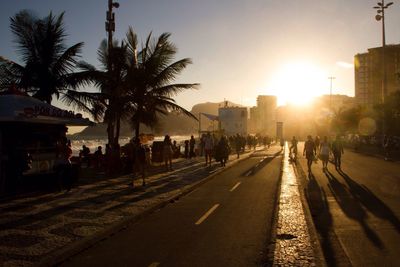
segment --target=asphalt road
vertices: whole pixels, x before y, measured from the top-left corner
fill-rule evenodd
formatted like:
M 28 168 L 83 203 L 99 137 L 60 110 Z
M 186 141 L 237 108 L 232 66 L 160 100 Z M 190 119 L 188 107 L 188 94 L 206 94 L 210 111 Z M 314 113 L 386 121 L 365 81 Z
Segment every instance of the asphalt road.
M 245 160 L 226 170 L 181 199 L 140 220 L 126 229 L 114 235 L 64 262 L 61 266 L 210 266 L 259 266 L 267 261 L 267 247 L 270 240 L 271 228 L 280 172 L 281 156 L 273 158 L 260 155 Z
M 308 176 L 307 171 L 306 161 L 302 156 L 299 160 L 298 172 L 302 177 L 306 197 L 311 210 L 316 228 L 318 232 L 325 257 L 329 266 L 399 266 L 400 240 L 400 164 L 395 162 L 387 162 L 378 158 L 355 153 L 350 150 L 346 150 L 342 158 L 342 171 L 335 170 L 333 163 L 328 166 L 329 172 L 323 172 L 321 160 L 312 166 L 312 175 Z M 298 151 L 302 151 L 302 145 Z

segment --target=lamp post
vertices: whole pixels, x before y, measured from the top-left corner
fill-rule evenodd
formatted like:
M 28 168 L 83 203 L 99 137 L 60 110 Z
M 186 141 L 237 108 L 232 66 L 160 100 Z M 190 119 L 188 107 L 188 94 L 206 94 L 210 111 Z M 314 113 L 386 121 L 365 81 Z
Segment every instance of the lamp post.
M 119 7 L 119 3 L 117 2 L 113 2 L 113 0 L 108 0 L 108 10 L 106 13 L 106 17 L 105 28 L 108 33 L 108 46 L 109 52 L 112 47 L 112 42 L 113 36 L 112 38 L 113 33 L 115 30 L 115 15 L 112 11 L 113 8 L 117 8 Z
M 386 9 L 394 3 L 392 2 L 388 2 L 390 3 L 385 4 L 385 0 L 381 0 L 381 2 L 378 2 L 376 7 L 375 5 L 373 8 L 378 10 L 377 11 L 375 18 L 378 21 L 382 21 L 382 93 L 381 91 L 382 104 L 386 103 L 385 102 L 386 92 L 386 73 L 385 52 L 386 47 L 385 32 L 385 9 Z M 382 133 L 384 134 L 386 129 L 385 128 L 385 114 L 383 114 L 382 125 Z
M 336 77 L 331 76 L 327 78 L 330 79 L 330 100 L 329 107 L 332 112 L 332 89 L 333 81 Z

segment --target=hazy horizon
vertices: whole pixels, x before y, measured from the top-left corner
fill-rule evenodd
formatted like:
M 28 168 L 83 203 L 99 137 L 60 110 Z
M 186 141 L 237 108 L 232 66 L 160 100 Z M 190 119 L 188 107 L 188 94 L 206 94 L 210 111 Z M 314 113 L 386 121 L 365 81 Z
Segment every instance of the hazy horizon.
M 138 2 L 134 1 L 120 1 L 120 8 L 114 10 L 116 18 L 116 28 L 115 37 L 121 41 L 129 26 L 133 27 L 142 41 L 151 30 L 155 36 L 165 32 L 171 32 L 173 41 L 179 50 L 177 59 L 190 56 L 194 63 L 185 70 L 179 81 L 201 83 L 201 89 L 182 93 L 176 97 L 176 102 L 189 110 L 195 103 L 208 102 L 220 102 L 224 99 L 247 106 L 255 106 L 257 95 L 266 94 L 277 95 L 279 104 L 283 104 L 287 101 L 303 101 L 317 95 L 328 94 L 330 86 L 329 76 L 337 77 L 333 82 L 333 94 L 342 94 L 354 96 L 354 79 L 353 58 L 355 54 L 366 52 L 368 48 L 381 46 L 381 23 L 374 19 L 376 12 L 373 8 L 377 1 L 358 0 L 349 2 L 344 0 L 330 1 L 295 0 L 283 1 L 254 0 L 250 1 L 192 1 L 174 0 L 169 2 L 157 1 Z M 0 3 L 1 36 L 0 45 L 0 55 L 18 62 L 18 57 L 9 27 L 9 18 L 22 9 L 34 10 L 40 16 L 45 16 L 52 10 L 56 15 L 65 10 L 64 20 L 68 35 L 66 44 L 71 45 L 81 41 L 85 42 L 82 59 L 97 66 L 96 52 L 101 40 L 107 37 L 104 27 L 107 1 L 59 1 L 41 0 L 35 1 L 17 0 L 12 2 L 4 1 Z M 387 44 L 400 43 L 397 27 L 400 23 L 400 3 L 396 3 L 386 11 L 386 32 Z

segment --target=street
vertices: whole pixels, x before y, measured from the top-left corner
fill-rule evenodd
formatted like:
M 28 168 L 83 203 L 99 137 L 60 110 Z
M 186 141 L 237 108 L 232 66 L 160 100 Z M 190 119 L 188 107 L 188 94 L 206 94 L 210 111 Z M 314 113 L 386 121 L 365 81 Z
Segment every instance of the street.
M 400 183 L 400 164 L 395 162 L 388 162 L 381 159 L 356 153 L 346 149 L 342 159 L 342 171 L 335 170 L 333 163 L 328 165 L 328 172 L 322 172 L 322 164 L 320 160 L 312 166 L 312 175 L 307 175 L 306 158 L 300 157 L 297 166 L 297 172 L 301 179 L 323 250 L 325 258 L 329 266 L 399 266 L 398 257 L 400 250 L 400 197 L 399 193 Z M 303 150 L 303 145 L 299 145 L 299 155 Z
M 179 200 L 129 226 L 124 230 L 110 237 L 64 262 L 62 266 L 214 266 L 259 266 L 265 263 L 267 259 L 267 247 L 270 240 L 274 208 L 280 171 L 281 156 L 274 157 L 270 155 L 256 154 L 213 178 L 213 179 Z

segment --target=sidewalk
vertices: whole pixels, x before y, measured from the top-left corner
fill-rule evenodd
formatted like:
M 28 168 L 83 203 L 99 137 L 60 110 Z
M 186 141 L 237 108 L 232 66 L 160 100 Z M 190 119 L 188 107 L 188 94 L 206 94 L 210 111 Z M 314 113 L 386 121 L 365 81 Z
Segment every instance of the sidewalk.
M 282 175 L 280 192 L 278 200 L 275 245 L 273 256 L 273 266 L 326 266 L 322 254 L 310 216 L 302 194 L 302 189 L 300 181 L 296 176 L 294 164 L 289 161 L 289 152 L 288 146 L 286 143 L 284 157 L 282 164 Z
M 173 165 L 175 171 L 158 173 L 146 178 L 147 185 L 143 188 L 139 178 L 135 189 L 130 186 L 132 181 L 131 176 L 127 175 L 116 178 L 101 180 L 95 183 L 87 184 L 74 188 L 68 193 L 55 193 L 13 200 L 9 202 L 0 204 L 0 259 L 0 266 L 31 266 L 37 264 L 49 263 L 54 259 L 64 256 L 74 250 L 83 248 L 117 231 L 142 214 L 159 208 L 175 199 L 210 177 L 243 159 L 248 158 L 254 151 L 248 151 L 236 159 L 236 155 L 231 155 L 225 168 L 214 162 L 211 167 L 205 167 L 204 157 L 182 161 Z M 277 147 L 271 147 L 271 151 Z

